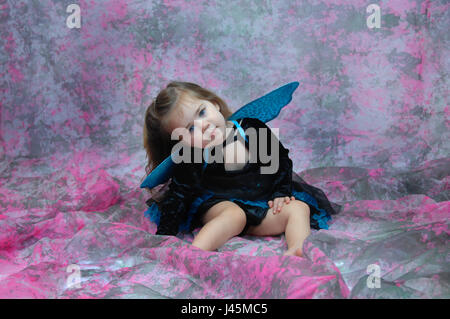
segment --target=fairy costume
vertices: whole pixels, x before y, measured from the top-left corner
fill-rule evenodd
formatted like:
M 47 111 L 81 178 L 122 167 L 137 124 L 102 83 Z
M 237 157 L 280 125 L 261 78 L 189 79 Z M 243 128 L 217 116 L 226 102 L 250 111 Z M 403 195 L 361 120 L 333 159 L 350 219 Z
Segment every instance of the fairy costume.
M 273 174 L 261 174 L 261 166 L 270 166 L 261 161 L 259 154 L 252 154 L 257 161 L 248 161 L 242 169 L 230 171 L 225 169 L 224 163 L 215 162 L 209 163 L 204 158 L 201 163 L 188 163 L 183 162 L 175 165 L 171 182 L 168 191 L 164 194 L 164 198 L 158 202 L 151 198 L 147 202 L 149 208 L 145 213 L 147 217 L 158 225 L 156 235 L 175 235 L 183 231 L 191 231 L 201 226 L 201 218 L 212 206 L 222 201 L 232 201 L 243 209 L 247 218 L 246 226 L 240 235 L 245 235 L 249 227 L 259 225 L 265 217 L 269 209 L 268 201 L 278 197 L 293 196 L 298 200 L 307 203 L 310 209 L 310 226 L 315 229 L 328 228 L 327 221 L 331 219 L 331 215 L 339 212 L 340 206 L 334 203 L 330 203 L 323 191 L 307 183 L 299 176 L 292 171 L 292 162 L 288 155 L 288 151 L 277 138 L 279 161 L 278 170 Z M 250 152 L 249 140 L 245 133 L 247 129 L 252 127 L 256 129 L 257 145 L 261 145 L 260 139 L 266 138 L 266 144 L 269 148 L 268 155 L 273 153 L 270 147 L 273 138 L 276 138 L 268 126 L 260 120 L 255 118 L 243 118 L 239 121 L 232 120 L 238 133 L 233 140 L 240 139 Z M 259 128 L 265 128 L 269 134 L 261 135 Z M 230 139 L 225 139 L 222 147 L 230 143 Z

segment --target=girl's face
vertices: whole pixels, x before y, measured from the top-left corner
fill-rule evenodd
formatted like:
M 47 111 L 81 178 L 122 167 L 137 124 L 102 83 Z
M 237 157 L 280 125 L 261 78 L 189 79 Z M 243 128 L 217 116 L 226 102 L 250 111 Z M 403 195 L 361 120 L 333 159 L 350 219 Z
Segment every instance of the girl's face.
M 219 106 L 206 100 L 198 99 L 186 93 L 181 94 L 178 105 L 169 113 L 166 122 L 166 127 L 170 133 L 177 129 L 174 139 L 179 134 L 178 139 L 186 145 L 202 148 L 210 147 L 223 143 L 225 137 L 226 127 L 231 123 L 227 122 L 219 110 Z

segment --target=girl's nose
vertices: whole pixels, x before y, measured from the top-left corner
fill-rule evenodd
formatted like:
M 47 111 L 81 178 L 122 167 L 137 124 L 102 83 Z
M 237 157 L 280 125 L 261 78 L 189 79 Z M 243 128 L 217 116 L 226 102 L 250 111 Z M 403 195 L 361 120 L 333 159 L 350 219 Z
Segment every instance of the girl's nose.
M 211 127 L 211 124 L 208 122 L 204 121 L 202 124 L 202 132 L 204 133 L 207 129 Z
M 200 129 L 203 135 L 208 129 L 214 128 L 214 126 L 207 120 L 201 119 L 203 120 L 198 120 L 194 121 L 196 127 Z

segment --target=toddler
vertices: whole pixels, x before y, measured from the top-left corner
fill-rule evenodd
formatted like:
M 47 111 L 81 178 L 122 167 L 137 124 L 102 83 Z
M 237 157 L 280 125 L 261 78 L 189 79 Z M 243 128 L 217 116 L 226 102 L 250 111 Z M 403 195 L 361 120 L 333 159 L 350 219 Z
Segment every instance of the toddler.
M 292 171 L 292 163 L 287 150 L 264 122 L 253 118 L 245 118 L 235 121 L 227 120 L 232 113 L 225 102 L 213 92 L 193 83 L 173 81 L 161 91 L 146 110 L 143 139 L 148 159 L 146 170 L 147 174 L 179 147 L 184 160 L 176 164 L 167 190 L 159 199 L 154 189 L 147 203 L 150 207 L 150 218 L 158 225 L 156 235 L 176 235 L 183 229 L 191 231 L 201 226 L 191 245 L 201 249 L 211 251 L 218 249 L 231 238 L 238 235 L 269 236 L 285 234 L 287 249 L 283 255 L 303 256 L 302 246 L 305 239 L 311 232 L 311 228 L 328 228 L 327 221 L 339 210 L 340 206 L 329 202 L 322 190 L 308 184 Z M 265 152 L 255 150 L 262 147 L 276 155 L 276 171 L 269 174 L 263 172 L 268 160 L 261 157 Z M 202 155 L 199 160 L 194 156 L 199 150 Z

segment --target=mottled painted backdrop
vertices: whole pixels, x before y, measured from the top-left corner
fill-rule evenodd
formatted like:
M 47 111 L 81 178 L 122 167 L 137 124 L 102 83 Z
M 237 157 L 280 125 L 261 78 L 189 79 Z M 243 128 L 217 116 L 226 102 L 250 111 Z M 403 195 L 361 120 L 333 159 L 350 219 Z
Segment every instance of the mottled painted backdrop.
M 99 1 L 0 1 L 0 297 L 78 298 L 166 297 L 273 298 L 449 297 L 449 208 L 450 134 L 449 80 L 450 4 L 445 0 L 363 1 L 271 1 L 261 0 L 203 1 L 129 1 L 121 0 Z M 264 238 L 235 238 L 215 254 L 191 250 L 192 234 L 175 237 L 154 236 L 155 227 L 143 215 L 149 195 L 138 186 L 145 174 L 146 157 L 142 144 L 143 115 L 149 102 L 171 80 L 193 81 L 218 93 L 234 110 L 288 82 L 300 81 L 291 103 L 268 126 L 280 128 L 280 138 L 292 157 L 295 171 L 326 192 L 330 199 L 344 205 L 344 211 L 334 220 L 329 231 L 314 231 L 305 243 L 306 258 L 280 257 L 285 245 L 284 236 Z M 381 267 L 382 285 L 380 289 L 368 289 L 366 266 L 375 263 Z M 74 2 L 81 8 L 81 28 L 68 28 L 66 8 Z M 368 28 L 368 5 L 377 4 L 381 10 L 381 28 Z M 81 287 L 68 287 L 67 267 L 72 263 L 80 267 Z

